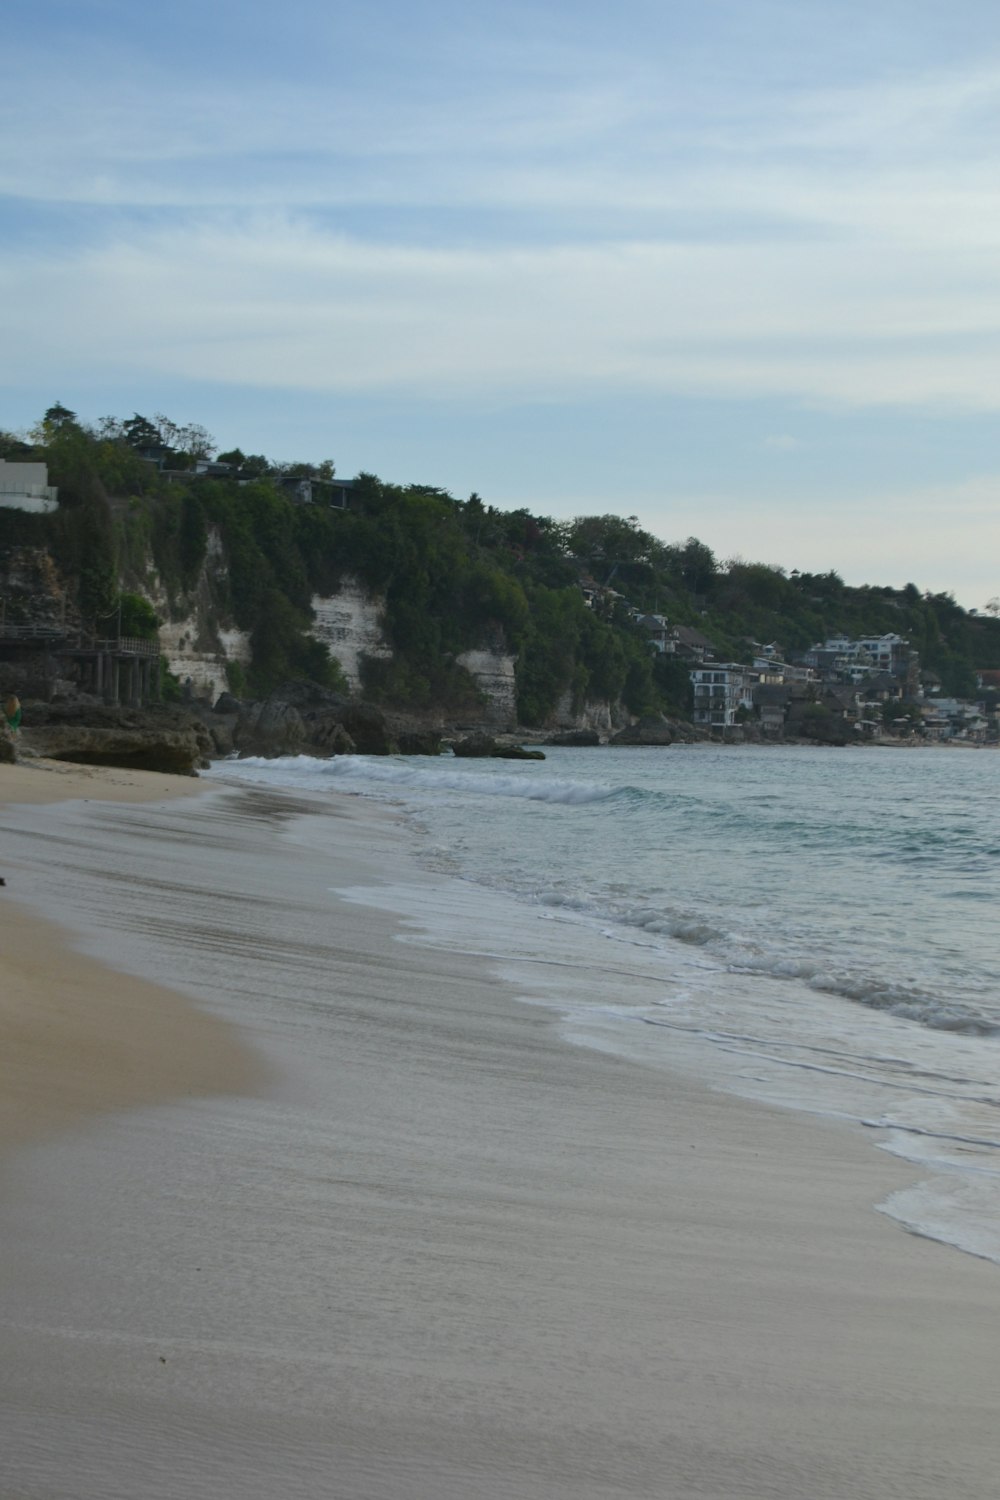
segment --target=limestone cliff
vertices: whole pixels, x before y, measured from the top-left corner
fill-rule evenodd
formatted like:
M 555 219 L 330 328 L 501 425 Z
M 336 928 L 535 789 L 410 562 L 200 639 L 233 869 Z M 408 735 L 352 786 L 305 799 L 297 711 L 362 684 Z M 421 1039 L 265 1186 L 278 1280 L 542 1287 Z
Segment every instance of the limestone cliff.
M 220 528 L 209 526 L 202 560 L 189 587 L 169 586 L 156 567 L 151 546 L 132 536 L 119 553 L 119 588 L 148 602 L 159 620 L 158 650 L 187 698 L 210 706 L 227 690 L 240 693 L 252 661 L 251 633 L 240 628 L 229 614 L 229 562 Z M 394 655 L 383 626 L 384 600 L 351 575 L 343 575 L 335 592 L 313 595 L 311 636 L 339 663 L 352 695 L 363 694 L 364 662 L 390 661 Z M 46 546 L 0 547 L 0 590 L 8 620 L 87 633 L 77 606 L 77 579 L 63 575 Z M 459 654 L 454 661 L 470 675 L 480 696 L 478 707 L 460 715 L 463 725 L 501 733 L 517 730 L 516 654 L 507 649 L 501 632 L 493 629 L 489 641 Z M 83 685 L 70 654 L 46 655 L 41 647 L 39 656 L 20 668 L 8 663 L 5 672 L 11 687 L 48 700 L 73 698 Z M 607 738 L 625 719 L 621 709 L 605 701 L 574 706 L 567 689 L 547 719 L 549 730 L 592 729 Z M 442 714 L 431 712 L 424 717 L 443 726 Z M 113 637 L 117 628 L 113 619 L 105 629 Z
M 515 665 L 516 657 L 500 650 L 482 649 L 464 652 L 457 659 L 459 664 L 469 672 L 483 696 L 482 722 L 489 728 L 512 731 L 517 723 Z
M 226 616 L 224 601 L 229 567 L 218 527 L 209 527 L 204 558 L 194 587 L 180 596 L 170 594 L 149 554 L 133 561 L 128 581 L 154 607 L 160 622 L 159 634 L 160 650 L 170 672 L 176 676 L 191 697 L 213 702 L 233 685 L 231 669 L 235 664 L 241 671 L 251 662 L 250 636 Z
M 314 595 L 312 599 L 314 620 L 311 634 L 327 647 L 330 653 L 339 663 L 352 691 L 359 691 L 361 684 L 361 665 L 364 658 L 390 658 L 393 652 L 384 637 L 381 620 L 383 605 L 380 599 L 364 589 L 356 579 L 345 575 L 337 593 L 327 597 Z

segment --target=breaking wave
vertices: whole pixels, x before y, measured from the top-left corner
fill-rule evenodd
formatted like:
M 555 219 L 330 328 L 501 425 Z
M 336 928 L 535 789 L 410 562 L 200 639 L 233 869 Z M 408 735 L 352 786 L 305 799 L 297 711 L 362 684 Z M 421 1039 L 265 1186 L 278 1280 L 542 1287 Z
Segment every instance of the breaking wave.
M 426 764 L 413 756 L 401 761 L 391 757 L 339 756 L 325 761 L 303 756 L 291 756 L 269 759 L 255 756 L 223 762 L 226 778 L 273 783 L 279 780 L 287 787 L 321 791 L 325 789 L 377 791 L 407 790 L 432 795 L 451 790 L 467 796 L 504 797 L 557 804 L 578 805 L 605 801 L 616 795 L 617 788 L 579 781 L 549 778 L 543 781 L 509 772 L 486 772 L 451 761 L 428 759 Z

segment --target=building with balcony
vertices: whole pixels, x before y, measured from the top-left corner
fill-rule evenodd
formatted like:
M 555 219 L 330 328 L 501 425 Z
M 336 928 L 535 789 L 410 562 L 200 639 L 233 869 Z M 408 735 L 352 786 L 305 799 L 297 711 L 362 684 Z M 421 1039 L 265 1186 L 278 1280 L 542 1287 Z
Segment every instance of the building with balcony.
M 696 726 L 717 730 L 729 728 L 738 723 L 739 710 L 752 708 L 751 686 L 747 669 L 740 664 L 711 662 L 694 669 L 690 673 L 694 695 L 693 721 Z

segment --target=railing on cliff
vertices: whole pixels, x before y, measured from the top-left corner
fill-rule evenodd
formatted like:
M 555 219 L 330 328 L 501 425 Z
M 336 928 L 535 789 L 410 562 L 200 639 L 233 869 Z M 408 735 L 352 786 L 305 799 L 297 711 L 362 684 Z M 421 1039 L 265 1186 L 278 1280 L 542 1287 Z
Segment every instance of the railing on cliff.
M 17 624 L 2 622 L 0 626 L 0 640 L 34 642 L 41 644 L 60 644 L 64 649 L 80 652 L 98 652 L 110 655 L 123 655 L 145 657 L 158 657 L 160 653 L 159 641 L 127 636 L 112 638 L 98 638 L 81 631 L 68 630 L 64 627 L 39 624 Z
M 22 625 L 0 622 L 0 638 L 15 640 L 62 640 L 67 638 L 67 631 L 63 627 L 34 624 Z
M 114 654 L 124 654 L 148 657 L 158 657 L 160 653 L 159 642 L 127 636 L 123 636 L 114 639 L 102 640 L 94 640 L 93 649 Z

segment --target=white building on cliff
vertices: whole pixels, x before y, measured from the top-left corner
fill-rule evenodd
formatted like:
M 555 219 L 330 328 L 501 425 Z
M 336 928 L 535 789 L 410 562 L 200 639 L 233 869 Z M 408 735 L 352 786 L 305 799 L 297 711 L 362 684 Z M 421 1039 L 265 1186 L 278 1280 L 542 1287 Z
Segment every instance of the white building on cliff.
M 8 508 L 37 513 L 47 513 L 56 509 L 58 492 L 56 488 L 48 485 L 47 465 L 43 462 L 21 463 L 0 459 L 0 506 Z

